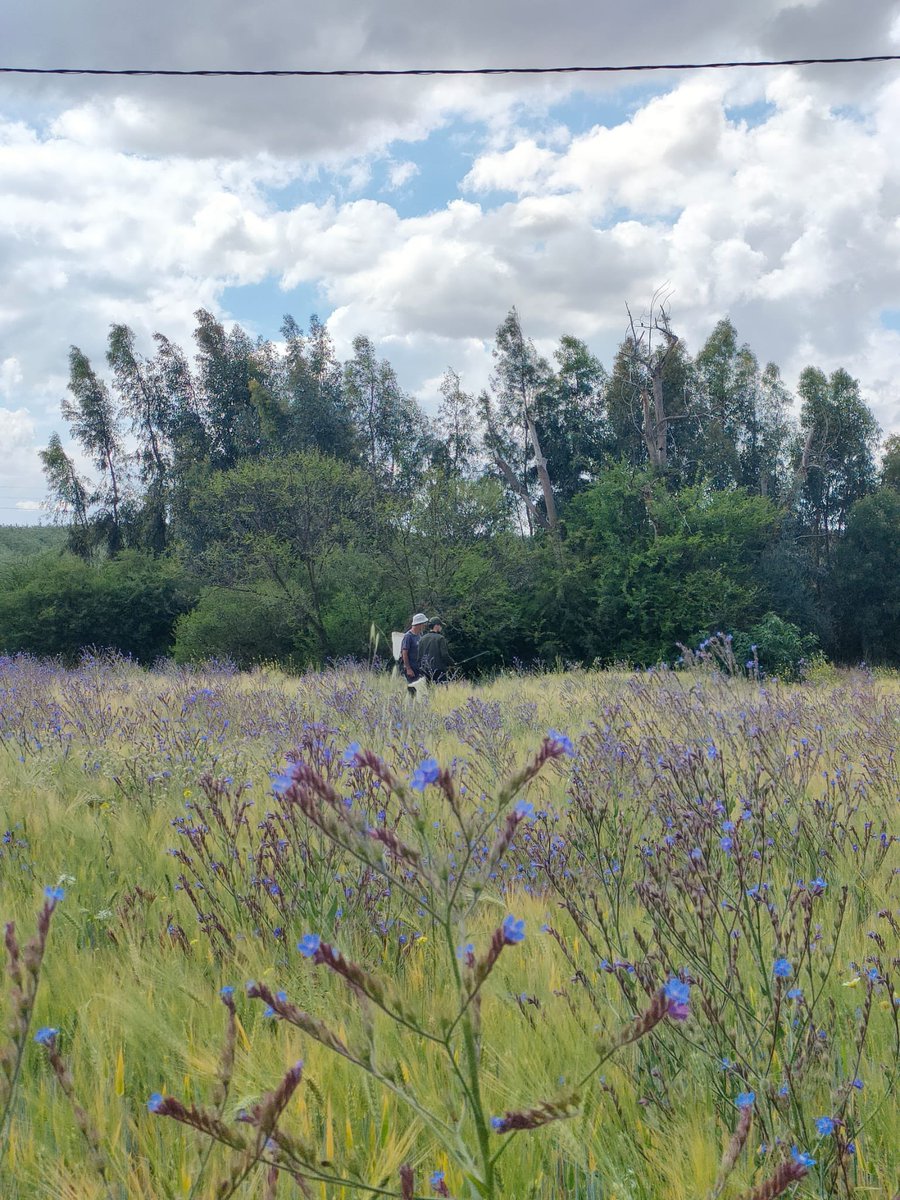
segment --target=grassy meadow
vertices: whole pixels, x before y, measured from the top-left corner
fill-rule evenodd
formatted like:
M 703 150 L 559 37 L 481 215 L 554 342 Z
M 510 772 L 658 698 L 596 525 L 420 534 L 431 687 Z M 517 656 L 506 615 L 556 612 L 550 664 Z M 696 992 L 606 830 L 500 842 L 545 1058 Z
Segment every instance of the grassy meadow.
M 454 682 L 413 705 L 387 676 L 348 666 L 300 677 L 225 669 L 142 671 L 122 661 L 88 657 L 73 671 L 26 659 L 0 659 L 0 917 L 14 925 L 0 982 L 0 1196 L 26 1198 L 185 1200 L 264 1197 L 646 1200 L 721 1197 L 893 1197 L 898 1187 L 898 921 L 896 848 L 900 685 L 895 677 L 827 671 L 801 684 L 724 676 L 710 670 L 509 675 L 479 686 Z M 44 912 L 47 948 L 24 949 Z

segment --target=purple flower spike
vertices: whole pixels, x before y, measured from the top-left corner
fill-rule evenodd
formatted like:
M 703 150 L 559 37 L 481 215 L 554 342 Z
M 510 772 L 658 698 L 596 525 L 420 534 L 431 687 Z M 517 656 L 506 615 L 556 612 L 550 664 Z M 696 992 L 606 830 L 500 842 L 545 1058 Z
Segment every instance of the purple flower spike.
M 516 919 L 513 915 L 508 915 L 504 920 L 502 926 L 502 931 L 505 944 L 513 945 L 523 942 L 525 935 L 525 924 L 524 919 Z
M 317 934 L 311 933 L 304 936 L 297 945 L 298 951 L 305 957 L 310 958 L 314 957 L 321 944 L 321 937 Z

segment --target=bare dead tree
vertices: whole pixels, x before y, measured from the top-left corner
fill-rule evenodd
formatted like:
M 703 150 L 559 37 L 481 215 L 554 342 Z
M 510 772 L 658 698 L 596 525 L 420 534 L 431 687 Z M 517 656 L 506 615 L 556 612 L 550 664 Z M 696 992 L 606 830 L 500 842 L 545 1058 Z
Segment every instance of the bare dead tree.
M 648 312 L 636 323 L 630 308 L 626 305 L 629 321 L 629 355 L 641 378 L 640 396 L 642 411 L 641 431 L 651 465 L 654 469 L 662 471 L 666 468 L 668 451 L 668 429 L 671 418 L 666 411 L 663 380 L 666 365 L 680 343 L 680 338 L 672 331 L 668 303 L 668 295 L 660 289 L 652 295 Z

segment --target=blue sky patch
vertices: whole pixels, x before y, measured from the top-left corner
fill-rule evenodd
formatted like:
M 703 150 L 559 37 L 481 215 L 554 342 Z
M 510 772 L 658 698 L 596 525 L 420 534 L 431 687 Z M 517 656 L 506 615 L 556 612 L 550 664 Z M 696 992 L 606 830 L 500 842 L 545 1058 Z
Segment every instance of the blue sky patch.
M 273 276 L 258 283 L 226 287 L 221 294 L 220 303 L 222 310 L 230 314 L 226 324 L 236 321 L 250 334 L 280 340 L 280 330 L 285 314 L 292 315 L 302 330 L 307 328 L 310 316 L 315 312 L 324 323 L 331 314 L 332 308 L 317 287 L 304 284 L 284 292 Z

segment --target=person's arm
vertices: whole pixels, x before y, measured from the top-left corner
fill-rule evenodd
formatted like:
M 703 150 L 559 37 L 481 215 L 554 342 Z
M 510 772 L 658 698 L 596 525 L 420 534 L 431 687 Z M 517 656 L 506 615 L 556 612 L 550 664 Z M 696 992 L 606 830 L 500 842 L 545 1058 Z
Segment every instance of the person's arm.
M 401 649 L 401 655 L 404 668 L 404 672 L 408 678 L 413 676 L 414 672 L 410 664 L 408 646 L 405 641 Z

